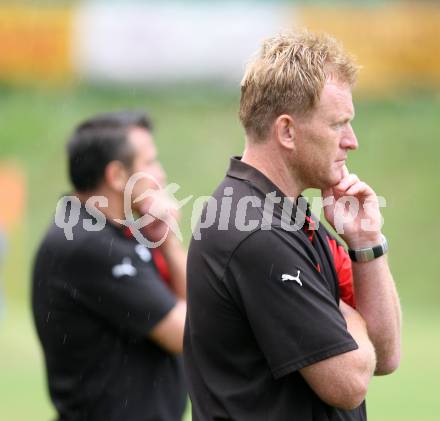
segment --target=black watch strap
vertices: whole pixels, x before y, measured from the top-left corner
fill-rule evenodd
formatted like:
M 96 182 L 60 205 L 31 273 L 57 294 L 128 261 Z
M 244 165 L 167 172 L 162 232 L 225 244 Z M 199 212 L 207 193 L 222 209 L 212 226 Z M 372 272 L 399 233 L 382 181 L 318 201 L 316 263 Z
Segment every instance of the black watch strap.
M 368 262 L 373 260 L 387 253 L 388 249 L 388 244 L 387 240 L 383 234 L 382 237 L 382 243 L 376 246 L 371 247 L 367 248 L 357 249 L 348 249 L 349 255 L 352 261 L 357 262 Z

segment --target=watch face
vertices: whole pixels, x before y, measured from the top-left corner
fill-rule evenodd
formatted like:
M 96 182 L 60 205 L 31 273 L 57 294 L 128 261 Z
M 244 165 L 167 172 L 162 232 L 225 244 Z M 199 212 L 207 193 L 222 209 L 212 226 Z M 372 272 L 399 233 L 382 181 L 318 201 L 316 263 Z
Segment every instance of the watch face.
M 373 248 L 366 250 L 361 252 L 360 259 L 360 261 L 369 261 L 375 259 L 375 253 Z

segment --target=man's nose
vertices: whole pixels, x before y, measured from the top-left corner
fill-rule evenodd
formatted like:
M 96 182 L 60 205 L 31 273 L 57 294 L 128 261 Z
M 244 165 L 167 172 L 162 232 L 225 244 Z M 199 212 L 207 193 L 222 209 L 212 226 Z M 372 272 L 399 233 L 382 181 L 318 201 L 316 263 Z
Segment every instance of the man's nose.
M 355 134 L 353 129 L 351 125 L 348 125 L 347 129 L 344 133 L 341 144 L 341 147 L 346 149 L 350 149 L 354 150 L 358 148 L 358 142 Z

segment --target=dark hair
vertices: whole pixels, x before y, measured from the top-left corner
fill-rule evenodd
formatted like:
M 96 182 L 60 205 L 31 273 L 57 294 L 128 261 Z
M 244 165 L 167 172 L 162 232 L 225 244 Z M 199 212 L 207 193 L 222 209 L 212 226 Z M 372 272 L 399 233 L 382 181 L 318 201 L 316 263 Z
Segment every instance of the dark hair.
M 121 161 L 125 166 L 130 167 L 135 156 L 130 144 L 126 141 L 129 129 L 137 127 L 144 128 L 151 132 L 153 127 L 150 118 L 146 113 L 137 111 L 121 111 L 97 115 L 81 123 L 75 130 L 67 145 L 69 173 L 71 182 L 77 191 L 83 192 L 92 190 L 98 186 L 104 175 L 105 169 L 109 162 L 116 160 Z

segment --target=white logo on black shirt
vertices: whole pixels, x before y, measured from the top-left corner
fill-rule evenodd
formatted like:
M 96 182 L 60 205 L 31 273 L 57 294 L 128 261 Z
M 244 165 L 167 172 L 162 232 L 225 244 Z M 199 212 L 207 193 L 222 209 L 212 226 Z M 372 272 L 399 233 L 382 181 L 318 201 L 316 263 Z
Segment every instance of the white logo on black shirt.
M 297 275 L 295 276 L 288 274 L 282 274 L 282 279 L 280 279 L 284 282 L 290 280 L 292 280 L 296 282 L 301 286 L 303 285 L 301 280 L 300 279 L 300 270 L 298 270 L 297 273 Z
M 126 275 L 132 277 L 136 275 L 137 273 L 137 269 L 132 265 L 131 260 L 130 258 L 126 257 L 127 258 L 123 258 L 122 263 L 114 266 L 112 269 L 112 273 L 114 277 L 118 278 L 123 276 Z
M 135 250 L 136 252 L 140 258 L 142 260 L 145 262 L 149 262 L 151 259 L 151 253 L 148 249 L 148 248 L 140 244 L 138 244 L 137 246 L 136 244 Z

